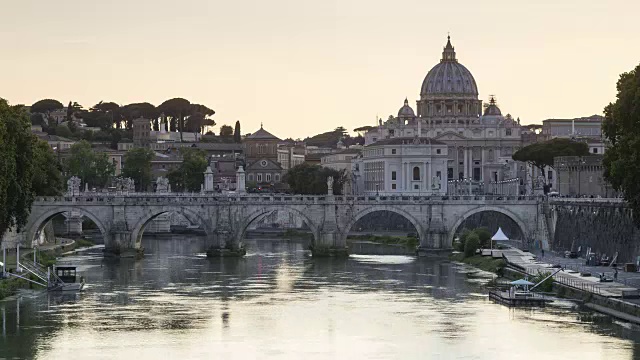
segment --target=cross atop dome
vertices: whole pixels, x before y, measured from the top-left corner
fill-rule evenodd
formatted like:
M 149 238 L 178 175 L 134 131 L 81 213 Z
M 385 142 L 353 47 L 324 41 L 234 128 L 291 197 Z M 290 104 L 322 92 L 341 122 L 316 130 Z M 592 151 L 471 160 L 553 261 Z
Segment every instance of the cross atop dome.
M 450 35 L 448 35 L 447 38 L 447 43 L 442 54 L 442 57 L 441 62 L 448 61 L 456 61 L 457 63 L 455 49 L 452 45 L 450 39 Z

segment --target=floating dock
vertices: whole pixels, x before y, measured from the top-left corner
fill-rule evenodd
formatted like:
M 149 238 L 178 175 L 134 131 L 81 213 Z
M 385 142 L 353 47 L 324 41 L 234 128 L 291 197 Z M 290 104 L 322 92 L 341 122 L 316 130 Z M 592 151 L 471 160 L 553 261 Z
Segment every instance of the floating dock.
M 551 299 L 540 294 L 534 293 L 510 293 L 506 291 L 490 291 L 489 296 L 490 300 L 494 301 L 503 305 L 511 307 L 544 307 L 547 303 L 552 301 Z

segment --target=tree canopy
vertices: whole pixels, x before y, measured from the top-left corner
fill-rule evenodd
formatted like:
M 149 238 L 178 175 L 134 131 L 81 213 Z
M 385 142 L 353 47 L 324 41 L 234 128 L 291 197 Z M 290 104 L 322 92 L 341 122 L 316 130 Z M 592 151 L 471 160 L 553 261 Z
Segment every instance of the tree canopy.
M 513 160 L 518 161 L 525 162 L 537 167 L 544 173 L 544 169 L 546 166 L 554 168 L 554 157 L 563 156 L 585 156 L 589 155 L 589 149 L 586 143 L 564 138 L 557 138 L 548 141 L 531 144 L 520 149 L 512 155 Z
M 233 136 L 234 129 L 230 126 L 226 125 L 222 125 L 220 128 L 220 136 L 223 137 L 229 137 Z
M 241 135 L 240 122 L 238 121 L 236 121 L 234 131 L 234 135 L 233 133 L 235 143 L 241 143 Z
M 640 143 L 637 139 L 640 139 L 640 64 L 634 70 L 621 74 L 617 84 L 617 97 L 615 102 L 605 106 L 605 117 L 602 128 L 605 138 L 611 143 L 604 155 L 603 165 L 605 169 L 604 176 L 616 191 L 621 191 L 635 214 L 640 213 L 640 169 Z M 640 227 L 640 216 L 634 216 L 635 223 Z
M 47 142 L 40 140 L 37 136 L 32 136 L 33 158 L 34 168 L 32 182 L 32 189 L 35 196 L 56 196 L 62 194 L 65 188 L 62 176 L 62 167 L 53 151 Z
M 151 163 L 154 156 L 154 152 L 147 148 L 135 148 L 130 150 L 125 154 L 124 161 L 124 167 L 122 171 L 122 176 L 134 179 L 136 190 L 140 191 L 144 191 L 148 190 L 152 183 L 153 179 Z
M 338 195 L 342 194 L 343 186 L 346 179 L 345 170 L 340 171 L 333 169 L 322 167 L 319 165 L 312 165 L 304 163 L 291 168 L 286 175 L 286 180 L 294 194 L 310 194 L 318 195 L 327 194 L 328 189 L 327 184 L 328 177 L 332 176 L 334 180 L 333 186 L 334 194 Z
M 34 196 L 32 185 L 34 169 L 33 137 L 30 131 L 31 122 L 23 106 L 10 106 L 6 100 L 0 98 L 0 147 L 0 238 L 14 225 L 18 231 L 26 224 Z
M 349 146 L 357 144 L 364 144 L 364 138 L 359 135 L 355 137 L 351 137 L 346 131 L 345 127 L 337 127 L 336 129 L 307 138 L 303 141 L 309 146 L 328 147 L 335 148 L 338 142 L 341 140 L 345 146 Z
M 184 148 L 180 150 L 183 156 L 183 161 L 179 168 L 175 169 L 168 173 L 167 177 L 171 184 L 172 189 L 179 192 L 183 191 L 194 192 L 200 191 L 201 186 L 204 182 L 204 172 L 206 169 L 208 164 L 206 152 L 200 149 L 194 148 Z
M 70 149 L 70 155 L 66 162 L 65 170 L 67 177 L 76 176 L 81 179 L 82 184 L 88 183 L 90 187 L 103 188 L 108 184 L 115 173 L 115 165 L 109 161 L 106 153 L 97 153 L 91 148 L 91 144 L 83 140 L 73 145 Z

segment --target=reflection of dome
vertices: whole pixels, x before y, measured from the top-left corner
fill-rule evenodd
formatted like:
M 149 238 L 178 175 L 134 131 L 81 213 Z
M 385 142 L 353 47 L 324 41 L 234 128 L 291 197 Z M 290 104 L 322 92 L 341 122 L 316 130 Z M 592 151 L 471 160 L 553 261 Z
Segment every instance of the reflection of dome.
M 497 105 L 496 104 L 495 98 L 492 96 L 490 99 L 489 105 L 485 108 L 483 116 L 494 115 L 501 116 L 501 112 Z
M 478 90 L 475 80 L 469 70 L 457 61 L 455 51 L 448 36 L 448 41 L 444 49 L 441 61 L 428 72 L 423 82 L 420 95 L 424 96 L 430 94 L 463 94 L 478 95 Z
M 402 118 L 411 117 L 415 117 L 415 115 L 414 110 L 408 105 L 408 101 L 409 100 L 405 99 L 403 108 L 401 107 L 398 113 L 398 117 Z

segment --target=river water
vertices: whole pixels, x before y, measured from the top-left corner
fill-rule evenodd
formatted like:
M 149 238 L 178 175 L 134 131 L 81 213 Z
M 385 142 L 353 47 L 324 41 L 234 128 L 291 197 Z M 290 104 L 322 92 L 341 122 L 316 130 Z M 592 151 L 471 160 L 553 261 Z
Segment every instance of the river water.
M 489 302 L 484 284 L 488 275 L 441 259 L 429 259 L 398 256 L 353 256 L 348 259 L 311 259 L 306 256 L 301 243 L 261 240 L 253 242 L 246 257 L 239 259 L 208 259 L 201 254 L 203 243 L 199 238 L 176 237 L 169 239 L 144 238 L 146 257 L 140 261 L 105 261 L 97 249 L 63 259 L 78 266 L 88 282 L 85 292 L 75 295 L 56 296 L 40 292 L 24 291 L 19 298 L 0 303 L 2 334 L 0 341 L 0 359 L 250 359 L 608 359 L 640 359 L 640 329 L 605 317 L 576 310 L 571 302 L 560 302 L 544 309 L 511 309 Z

